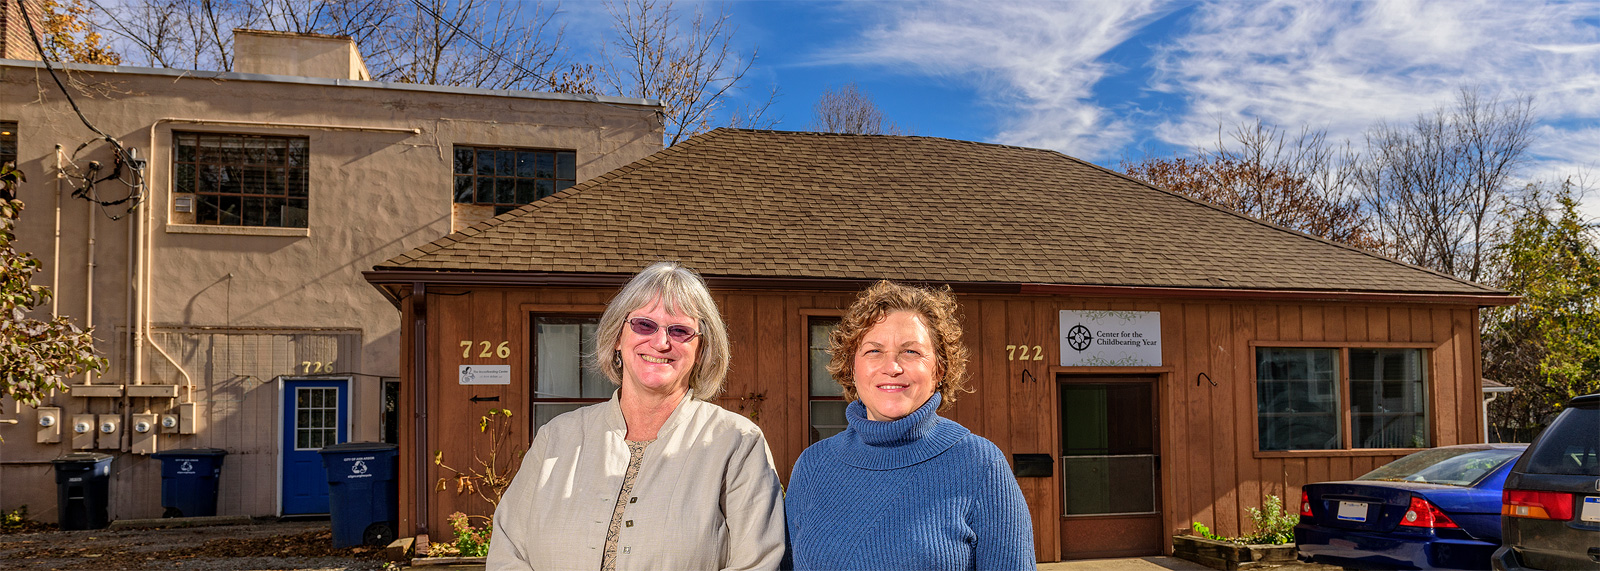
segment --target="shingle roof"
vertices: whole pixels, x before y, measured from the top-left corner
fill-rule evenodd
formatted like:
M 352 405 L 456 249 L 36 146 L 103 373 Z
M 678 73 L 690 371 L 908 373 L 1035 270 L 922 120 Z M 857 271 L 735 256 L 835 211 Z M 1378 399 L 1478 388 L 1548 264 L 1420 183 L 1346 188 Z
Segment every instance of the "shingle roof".
M 1140 183 L 1117 173 L 1053 151 L 925 137 L 847 135 L 718 129 L 691 139 L 572 188 L 386 261 L 376 269 L 511 272 L 633 273 L 655 259 L 678 259 L 708 276 L 775 278 L 888 279 L 922 281 L 1476 294 L 1503 292 L 1268 224 Z

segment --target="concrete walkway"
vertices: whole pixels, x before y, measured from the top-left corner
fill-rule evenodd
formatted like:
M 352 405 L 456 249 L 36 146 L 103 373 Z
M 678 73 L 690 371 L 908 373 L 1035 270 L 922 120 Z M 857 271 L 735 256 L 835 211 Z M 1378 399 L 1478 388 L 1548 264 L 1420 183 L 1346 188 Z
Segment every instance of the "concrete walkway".
M 1088 571 L 1092 570 L 1119 571 L 1141 571 L 1180 570 L 1186 571 L 1209 570 L 1210 568 L 1193 562 L 1172 557 L 1158 556 L 1147 556 L 1149 557 L 1083 560 L 1038 564 L 1039 571 Z

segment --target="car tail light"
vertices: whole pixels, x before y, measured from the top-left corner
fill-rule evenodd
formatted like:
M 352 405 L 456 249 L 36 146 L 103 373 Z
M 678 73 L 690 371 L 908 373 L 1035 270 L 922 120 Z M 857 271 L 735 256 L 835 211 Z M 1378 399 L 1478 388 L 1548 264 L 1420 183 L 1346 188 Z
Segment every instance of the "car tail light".
M 1432 528 L 1460 528 L 1453 521 L 1436 506 L 1430 502 L 1418 496 L 1413 496 L 1409 506 L 1398 525 L 1411 527 Z
M 1502 515 L 1523 518 L 1567 521 L 1573 518 L 1573 497 L 1571 493 L 1558 492 L 1515 490 L 1507 489 L 1502 492 Z
M 1302 490 L 1302 497 L 1300 505 L 1300 511 L 1299 515 L 1306 517 L 1313 517 L 1312 508 L 1308 493 Z

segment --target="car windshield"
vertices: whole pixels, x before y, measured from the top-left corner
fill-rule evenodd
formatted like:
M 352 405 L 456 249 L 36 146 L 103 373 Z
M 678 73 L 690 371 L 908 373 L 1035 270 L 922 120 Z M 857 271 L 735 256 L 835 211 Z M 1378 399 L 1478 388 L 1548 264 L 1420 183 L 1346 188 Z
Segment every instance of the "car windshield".
M 1436 448 L 1415 453 L 1385 465 L 1357 478 L 1358 480 L 1403 481 L 1463 486 L 1471 486 L 1491 472 L 1519 456 L 1522 450 L 1514 448 Z
M 1569 408 L 1563 412 L 1547 430 L 1532 452 L 1526 471 L 1530 473 L 1600 476 L 1600 409 L 1590 408 Z

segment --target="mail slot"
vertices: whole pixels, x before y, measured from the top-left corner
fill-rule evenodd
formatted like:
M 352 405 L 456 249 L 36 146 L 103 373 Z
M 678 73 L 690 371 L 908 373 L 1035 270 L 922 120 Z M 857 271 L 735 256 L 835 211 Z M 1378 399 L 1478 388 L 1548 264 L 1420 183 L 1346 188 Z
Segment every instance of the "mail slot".
M 1015 477 L 1053 477 L 1054 458 L 1048 454 L 1013 454 L 1014 471 Z

